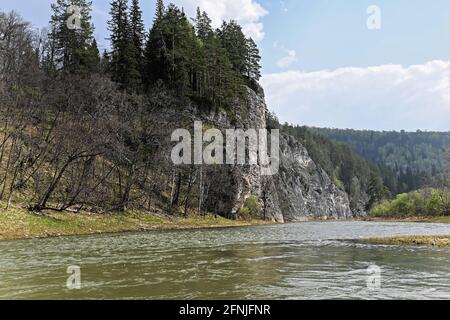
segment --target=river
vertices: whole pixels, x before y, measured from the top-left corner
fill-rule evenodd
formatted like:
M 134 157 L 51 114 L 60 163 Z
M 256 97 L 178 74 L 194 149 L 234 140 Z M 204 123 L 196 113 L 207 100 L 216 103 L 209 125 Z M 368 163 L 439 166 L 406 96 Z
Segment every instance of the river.
M 450 225 L 434 224 L 357 222 L 325 222 L 321 223 L 304 223 L 240 228 L 117 234 L 0 242 L 0 299 L 394 299 L 450 299 L 450 248 L 385 246 L 357 243 L 356 239 L 377 236 L 414 235 L 450 235 Z M 80 270 L 81 290 L 71 290 L 66 287 L 69 266 L 78 266 Z M 368 275 L 369 266 L 377 266 L 380 272 Z

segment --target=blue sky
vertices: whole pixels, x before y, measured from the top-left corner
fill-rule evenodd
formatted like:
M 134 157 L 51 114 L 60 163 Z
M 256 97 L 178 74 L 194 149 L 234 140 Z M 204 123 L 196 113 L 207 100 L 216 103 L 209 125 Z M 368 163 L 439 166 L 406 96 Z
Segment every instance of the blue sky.
M 263 19 L 266 35 L 262 45 L 265 55 L 265 72 L 277 72 L 276 60 L 280 58 L 280 51 L 273 48 L 274 43 L 290 50 L 296 50 L 299 62 L 290 66 L 308 71 L 353 66 L 362 67 L 392 63 L 397 63 L 405 65 L 417 64 L 436 59 L 450 59 L 450 1 L 446 0 L 377 0 L 286 0 L 284 7 L 287 11 L 280 8 L 279 1 L 266 1 L 271 4 L 270 14 Z M 367 17 L 366 10 L 372 4 L 380 6 L 382 17 L 382 28 L 378 31 L 368 30 L 366 24 Z
M 218 26 L 221 19 L 236 19 L 244 26 L 245 32 L 259 40 L 263 58 L 263 84 L 266 91 L 269 108 L 276 111 L 282 121 L 318 126 L 347 127 L 362 129 L 450 130 L 450 68 L 448 64 L 450 60 L 450 1 L 446 0 L 221 0 L 174 0 L 176 4 L 184 6 L 187 12 L 193 14 L 195 6 L 199 5 L 208 11 Z M 8 11 L 14 9 L 37 27 L 45 26 L 50 16 L 49 6 L 52 0 L 1 0 L 0 9 Z M 96 27 L 96 38 L 106 47 L 106 24 L 110 0 L 93 0 L 94 6 L 93 16 Z M 366 11 L 370 5 L 377 5 L 381 11 L 381 30 L 368 30 L 366 23 L 369 16 Z M 155 0 L 140 0 L 146 22 L 152 21 Z

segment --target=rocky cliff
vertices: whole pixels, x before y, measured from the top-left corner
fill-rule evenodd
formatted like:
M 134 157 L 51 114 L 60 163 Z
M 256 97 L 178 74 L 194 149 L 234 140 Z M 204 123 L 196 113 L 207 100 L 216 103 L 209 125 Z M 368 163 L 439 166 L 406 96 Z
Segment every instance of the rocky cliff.
M 311 218 L 322 218 L 345 219 L 352 215 L 347 194 L 334 185 L 324 170 L 318 167 L 309 156 L 307 150 L 297 141 L 293 137 L 281 134 L 280 141 L 280 168 L 278 174 L 271 176 L 262 176 L 260 166 L 228 166 L 221 168 L 217 168 L 211 177 L 214 181 L 207 200 L 207 206 L 210 211 L 225 215 L 235 215 L 249 197 L 255 196 L 260 200 L 264 218 L 282 222 L 287 221 L 299 221 Z M 251 128 L 258 129 L 267 127 L 267 107 L 265 103 L 263 94 L 248 90 L 248 104 L 244 112 L 238 113 L 234 119 L 234 127 L 226 114 L 222 113 L 209 115 L 202 120 L 222 128 L 228 128 L 233 127 L 246 129 Z
M 258 94 L 249 88 L 245 107 L 241 102 L 235 106 L 233 114 L 222 111 L 201 110 L 193 105 L 183 107 L 181 111 L 175 108 L 165 108 L 163 112 L 155 115 L 161 125 L 161 136 L 164 141 L 160 143 L 164 150 L 160 153 L 165 155 L 161 161 L 161 170 L 167 172 L 173 172 L 173 177 L 167 178 L 175 181 L 175 171 L 183 171 L 183 184 L 194 175 L 198 178 L 200 170 L 205 185 L 203 197 L 203 209 L 229 218 L 237 218 L 240 209 L 244 207 L 246 200 L 251 197 L 258 199 L 261 209 L 261 216 L 266 219 L 282 222 L 293 221 L 300 221 L 312 218 L 329 219 L 343 219 L 351 216 L 349 201 L 347 194 L 335 186 L 324 170 L 317 166 L 308 154 L 307 150 L 297 141 L 293 137 L 280 134 L 280 163 L 279 172 L 272 176 L 262 176 L 260 165 L 222 165 L 202 166 L 179 168 L 170 167 L 170 153 L 174 143 L 169 141 L 171 133 L 175 128 L 193 129 L 194 121 L 202 121 L 204 128 L 217 128 L 223 132 L 227 129 L 267 129 L 267 118 L 268 112 L 262 89 Z
M 346 193 L 335 186 L 324 170 L 318 167 L 309 156 L 307 151 L 300 143 L 290 136 L 283 135 L 281 138 L 281 161 L 280 172 L 275 178 L 279 210 L 286 221 L 298 221 L 307 218 L 327 218 L 342 219 L 349 218 L 351 214 L 349 199 Z

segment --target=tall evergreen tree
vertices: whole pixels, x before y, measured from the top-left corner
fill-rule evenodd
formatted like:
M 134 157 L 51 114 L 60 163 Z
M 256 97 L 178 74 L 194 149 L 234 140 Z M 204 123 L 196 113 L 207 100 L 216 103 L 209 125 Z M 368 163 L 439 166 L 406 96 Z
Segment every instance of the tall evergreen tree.
M 101 68 L 100 67 L 100 61 L 101 63 L 100 54 L 96 39 L 94 38 L 91 45 L 90 46 L 88 51 L 86 51 L 86 60 L 88 68 L 93 72 L 99 72 Z
M 138 66 L 139 65 L 142 72 L 143 56 L 143 50 L 145 37 L 144 24 L 142 18 L 142 12 L 139 5 L 139 0 L 132 0 L 132 3 L 130 15 L 130 20 L 131 34 L 133 49 L 135 55 L 135 59 Z
M 199 39 L 204 41 L 205 40 L 212 35 L 213 31 L 211 26 L 212 20 L 211 20 L 206 12 L 200 10 L 200 6 L 197 9 L 197 16 L 195 20 L 196 24 L 195 29 L 196 29 L 196 33 Z
M 114 0 L 111 4 L 111 9 L 110 11 L 111 19 L 108 23 L 109 30 L 111 33 L 110 39 L 111 43 L 111 61 L 110 70 L 113 80 L 120 84 L 122 88 L 133 91 L 137 90 L 140 84 L 140 76 L 138 63 L 136 60 L 136 55 L 131 35 L 131 30 L 128 18 L 128 11 L 127 0 Z
M 233 66 L 229 58 L 226 50 L 221 46 L 221 42 L 218 37 L 212 37 L 206 44 L 205 48 L 206 52 L 206 65 L 207 69 L 206 80 L 210 100 L 212 101 L 215 106 L 227 108 L 233 104 L 238 94 L 239 94 L 237 88 L 241 87 L 241 78 L 237 76 L 233 70 Z
M 190 84 L 192 61 L 195 54 L 196 38 L 192 27 L 185 15 L 179 8 L 172 4 L 166 9 L 162 18 L 158 18 L 159 11 L 157 11 L 157 17 L 153 26 L 149 33 L 145 54 L 146 68 L 146 76 L 151 78 L 147 80 L 147 85 L 159 80 L 163 80 L 169 87 L 175 90 L 181 95 L 187 95 Z
M 163 37 L 162 26 L 162 22 L 164 15 L 165 9 L 163 0 L 157 0 L 154 22 L 148 33 L 144 51 L 144 71 L 143 78 L 145 86 L 147 90 L 156 80 L 163 78 L 164 68 L 164 59 L 166 48 L 165 41 Z M 158 64 L 155 62 L 157 61 L 161 62 Z
M 162 19 L 164 15 L 165 9 L 164 1 L 162 0 L 157 0 L 156 7 L 156 11 L 155 20 L 157 21 Z
M 261 57 L 257 45 L 253 39 L 249 38 L 247 41 L 247 60 L 246 62 L 247 76 L 250 80 L 259 81 L 261 77 L 261 64 L 260 66 Z
M 91 14 L 92 2 L 87 0 L 58 0 L 50 6 L 53 12 L 50 23 L 50 30 L 49 37 L 54 46 L 51 59 L 56 70 L 63 70 L 67 72 L 82 72 L 89 68 L 90 61 L 96 58 L 94 50 L 91 50 L 94 41 L 93 34 L 94 27 L 91 22 Z
M 110 66 L 111 62 L 110 55 L 106 49 L 103 52 L 100 63 L 100 71 L 105 74 L 110 72 Z
M 246 60 L 248 56 L 248 47 L 247 40 L 242 30 L 242 27 L 235 21 L 230 21 L 229 23 L 225 22 L 223 24 L 219 34 L 222 42 L 223 47 L 227 50 L 229 58 L 233 66 L 233 68 L 239 75 L 243 76 L 247 75 L 247 65 Z
M 379 175 L 374 172 L 371 172 L 370 175 L 368 183 L 367 191 L 368 197 L 369 195 L 369 200 L 366 205 L 366 210 L 368 211 L 372 209 L 378 202 L 382 200 L 386 197 L 388 193 L 385 187 L 382 179 Z
M 127 4 L 126 0 L 115 0 L 111 2 L 111 9 L 110 11 L 111 19 L 108 23 L 109 30 L 111 33 L 110 37 L 111 45 L 111 67 L 112 79 L 117 82 L 124 84 L 128 81 L 125 79 L 127 58 L 129 41 L 127 32 L 128 30 Z

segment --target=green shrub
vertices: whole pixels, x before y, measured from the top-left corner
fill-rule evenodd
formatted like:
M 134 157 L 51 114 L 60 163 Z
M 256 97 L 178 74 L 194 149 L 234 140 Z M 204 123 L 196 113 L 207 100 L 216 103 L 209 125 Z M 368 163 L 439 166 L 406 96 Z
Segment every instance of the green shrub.
M 259 217 L 260 212 L 261 208 L 258 197 L 253 195 L 246 199 L 246 200 L 243 207 L 239 210 L 239 214 L 242 219 L 247 220 L 251 220 L 251 219 Z
M 375 216 L 403 217 L 408 216 L 450 216 L 450 190 L 430 189 L 421 190 L 405 194 L 398 195 L 395 199 L 388 201 L 384 201 L 380 203 L 372 209 L 371 214 Z

